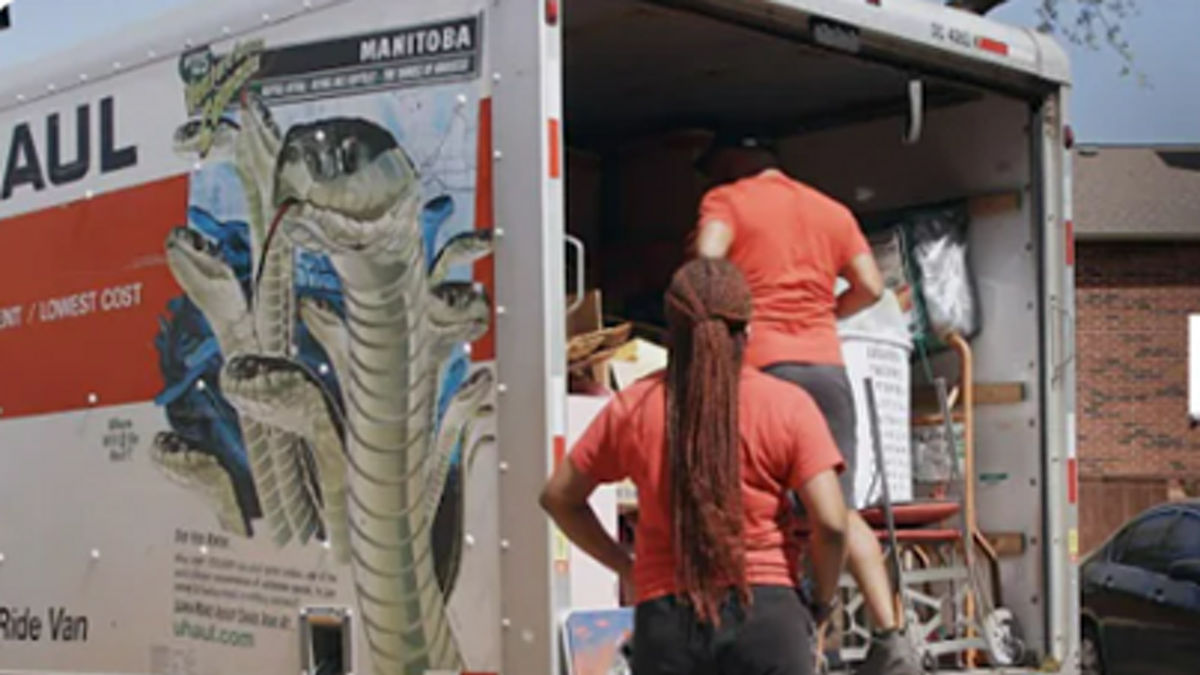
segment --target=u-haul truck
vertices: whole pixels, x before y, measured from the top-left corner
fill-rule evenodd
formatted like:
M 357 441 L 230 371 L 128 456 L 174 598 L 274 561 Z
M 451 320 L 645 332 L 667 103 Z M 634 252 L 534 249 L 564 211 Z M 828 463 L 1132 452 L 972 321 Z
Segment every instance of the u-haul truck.
M 767 129 L 780 138 L 788 171 L 866 212 L 999 192 L 1019 197 L 971 224 L 970 245 L 984 328 L 972 342 L 977 380 L 1020 383 L 1023 397 L 976 413 L 978 514 L 983 529 L 1020 534 L 1025 546 L 999 563 L 1003 599 L 1042 666 L 1073 673 L 1078 640 L 1072 266 L 1065 55 L 1046 37 L 920 0 L 437 0 L 209 0 L 0 77 L 0 526 L 0 670 L 7 672 L 218 673 L 560 673 L 560 621 L 587 566 L 553 530 L 535 503 L 539 487 L 585 419 L 567 418 L 565 298 L 580 291 L 567 263 L 611 297 L 622 276 L 597 270 L 617 257 L 660 271 L 652 227 L 624 228 L 619 217 L 566 250 L 569 167 L 567 145 L 596 155 L 607 201 L 670 175 L 618 171 L 617 149 L 633 140 L 684 127 Z

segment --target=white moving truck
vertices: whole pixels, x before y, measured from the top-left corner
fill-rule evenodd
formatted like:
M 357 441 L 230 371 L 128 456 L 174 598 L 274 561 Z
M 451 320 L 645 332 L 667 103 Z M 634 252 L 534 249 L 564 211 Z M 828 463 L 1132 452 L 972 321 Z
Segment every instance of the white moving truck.
M 11 70 L 0 78 L 0 507 L 0 671 L 215 674 L 492 672 L 531 675 L 559 672 L 559 625 L 578 565 L 536 505 L 537 490 L 583 419 L 567 420 L 565 321 L 568 259 L 610 298 L 657 292 L 653 278 L 637 290 L 605 260 L 670 271 L 654 244 L 663 233 L 637 221 L 637 188 L 679 178 L 650 164 L 626 167 L 620 151 L 635 140 L 678 128 L 752 128 L 779 136 L 788 170 L 865 213 L 999 192 L 1020 197 L 971 221 L 969 245 L 984 326 L 972 342 L 977 380 L 1020 384 L 1020 400 L 976 412 L 978 513 L 984 530 L 1020 534 L 1025 545 L 999 565 L 1003 598 L 1043 666 L 1075 673 L 1077 624 L 1072 242 L 1066 56 L 1049 38 L 920 0 L 207 0 L 45 61 Z M 596 178 L 613 221 L 593 231 L 567 218 L 568 144 L 598 159 Z M 563 244 L 567 231 L 582 232 L 588 254 L 572 258 Z M 951 372 L 952 361 L 935 355 L 932 367 Z

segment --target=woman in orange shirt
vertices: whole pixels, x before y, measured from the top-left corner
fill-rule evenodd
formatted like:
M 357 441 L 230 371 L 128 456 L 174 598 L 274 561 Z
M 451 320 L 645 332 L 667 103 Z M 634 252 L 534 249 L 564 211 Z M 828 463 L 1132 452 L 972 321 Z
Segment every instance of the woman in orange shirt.
M 799 543 L 790 529 L 788 492 L 794 490 L 805 505 L 813 535 L 814 606 L 826 607 L 834 595 L 844 558 L 845 505 L 837 477 L 843 462 L 819 410 L 805 391 L 742 364 L 752 299 L 745 281 L 731 262 L 697 259 L 678 270 L 665 298 L 671 349 L 667 372 L 647 378 L 617 395 L 591 425 L 547 483 L 540 502 L 571 542 L 634 585 L 637 600 L 633 665 L 634 675 L 802 675 L 814 672 L 813 617 L 797 588 Z M 639 517 L 632 560 L 602 526 L 587 501 L 597 485 L 631 478 L 638 490 Z

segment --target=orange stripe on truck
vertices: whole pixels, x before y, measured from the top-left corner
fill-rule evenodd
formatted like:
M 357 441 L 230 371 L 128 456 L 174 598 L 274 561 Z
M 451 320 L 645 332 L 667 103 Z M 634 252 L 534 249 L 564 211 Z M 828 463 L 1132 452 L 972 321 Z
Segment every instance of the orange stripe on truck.
M 560 123 L 558 119 L 551 118 L 548 123 L 549 143 L 549 178 L 556 179 L 560 178 L 562 174 L 561 161 L 561 144 Z
M 188 178 L 179 176 L 0 220 L 0 251 L 5 251 L 5 264 L 0 267 L 0 410 L 4 418 L 60 412 L 100 405 L 117 405 L 152 400 L 163 388 L 154 340 L 168 301 L 182 293 L 166 264 L 164 243 L 171 228 L 187 224 Z

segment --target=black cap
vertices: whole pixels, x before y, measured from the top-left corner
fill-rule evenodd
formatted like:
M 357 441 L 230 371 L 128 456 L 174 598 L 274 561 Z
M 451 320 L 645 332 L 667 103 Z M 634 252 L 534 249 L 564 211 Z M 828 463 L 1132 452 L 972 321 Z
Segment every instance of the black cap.
M 773 140 L 768 138 L 749 134 L 743 134 L 724 132 L 715 134 L 712 142 L 704 152 L 694 161 L 694 166 L 703 173 L 715 155 L 721 150 L 730 149 L 764 150 L 775 154 L 776 148 Z

